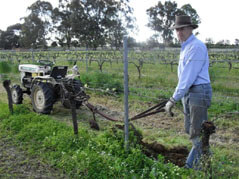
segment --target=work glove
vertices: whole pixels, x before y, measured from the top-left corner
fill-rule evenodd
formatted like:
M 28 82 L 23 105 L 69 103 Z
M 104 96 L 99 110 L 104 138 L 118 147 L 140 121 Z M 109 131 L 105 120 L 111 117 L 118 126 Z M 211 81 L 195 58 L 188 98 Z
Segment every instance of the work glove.
M 176 102 L 172 97 L 171 97 L 167 103 L 166 102 L 165 108 L 164 108 L 166 112 L 170 114 L 172 117 L 173 115 L 172 111 L 171 111 Z
M 72 72 L 74 75 L 78 75 L 79 74 L 79 70 L 77 65 L 74 65 L 72 68 Z

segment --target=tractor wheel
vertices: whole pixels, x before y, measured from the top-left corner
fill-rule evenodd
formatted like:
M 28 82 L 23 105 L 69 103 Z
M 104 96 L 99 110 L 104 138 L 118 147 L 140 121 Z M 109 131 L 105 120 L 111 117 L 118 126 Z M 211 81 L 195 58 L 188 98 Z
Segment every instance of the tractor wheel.
M 53 90 L 50 85 L 49 85 L 45 83 L 40 82 L 34 85 L 33 86 L 31 94 L 31 99 L 34 110 L 36 112 L 44 114 L 49 114 L 51 111 L 52 110 L 54 101 L 53 96 Z
M 22 104 L 23 98 L 23 93 L 21 87 L 18 85 L 14 85 L 11 89 L 12 100 L 13 104 Z

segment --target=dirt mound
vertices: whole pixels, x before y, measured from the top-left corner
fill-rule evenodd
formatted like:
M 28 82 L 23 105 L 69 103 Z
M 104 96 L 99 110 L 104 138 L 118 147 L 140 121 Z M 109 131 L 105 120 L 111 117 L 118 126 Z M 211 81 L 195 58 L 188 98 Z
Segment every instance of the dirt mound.
M 143 142 L 143 137 L 136 129 L 133 125 L 134 124 L 130 124 L 130 129 L 134 131 L 135 136 L 137 137 L 137 141 L 141 146 L 142 144 L 142 149 L 143 153 L 149 157 L 151 157 L 155 159 L 157 159 L 158 155 L 160 154 L 165 157 L 165 162 L 169 162 L 174 163 L 174 164 L 180 166 L 178 167 L 183 167 L 184 165 L 189 152 L 187 148 L 184 146 L 180 146 L 169 149 L 168 149 L 163 145 L 159 143 L 156 142 L 150 143 Z M 122 130 L 124 129 L 124 125 L 116 125 L 117 128 Z
M 147 156 L 152 157 L 156 159 L 157 159 L 158 155 L 160 154 L 165 157 L 165 161 L 168 162 L 174 163 L 176 165 L 180 166 L 180 167 L 184 166 L 186 159 L 187 156 L 189 152 L 187 148 L 184 146 L 175 147 L 170 149 L 168 149 L 163 145 L 159 143 L 155 142 L 151 143 L 146 143 L 142 142 L 141 144 L 143 145 L 143 151 Z

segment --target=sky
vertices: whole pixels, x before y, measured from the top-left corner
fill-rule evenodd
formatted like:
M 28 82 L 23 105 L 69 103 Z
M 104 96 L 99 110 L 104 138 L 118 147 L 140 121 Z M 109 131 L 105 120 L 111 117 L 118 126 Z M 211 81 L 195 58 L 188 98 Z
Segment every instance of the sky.
M 239 39 L 239 25 L 238 14 L 239 0 L 180 0 L 175 0 L 179 7 L 186 4 L 190 4 L 197 12 L 201 19 L 201 24 L 199 24 L 199 28 L 197 30 L 199 33 L 198 38 L 205 42 L 206 38 L 211 38 L 215 43 L 222 40 L 230 40 L 231 44 L 235 42 L 235 39 Z M 0 29 L 5 31 L 8 26 L 21 22 L 20 18 L 27 15 L 27 7 L 37 0 L 0 0 Z M 134 10 L 134 14 L 139 31 L 138 33 L 133 35 L 137 42 L 141 42 L 145 41 L 155 33 L 146 26 L 148 19 L 146 14 L 146 10 L 151 7 L 156 5 L 158 2 L 158 0 L 130 0 L 130 4 Z M 53 7 L 57 5 L 58 0 L 45 0 L 52 3 Z M 161 2 L 163 3 L 166 1 L 164 0 Z

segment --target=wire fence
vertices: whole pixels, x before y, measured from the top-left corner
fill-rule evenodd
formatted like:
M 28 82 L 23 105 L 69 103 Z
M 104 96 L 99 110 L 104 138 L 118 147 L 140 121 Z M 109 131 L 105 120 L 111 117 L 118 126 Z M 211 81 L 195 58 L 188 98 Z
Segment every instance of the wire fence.
M 172 49 L 166 50 L 143 51 L 139 51 L 132 49 L 128 49 L 129 75 L 129 96 L 135 96 L 134 100 L 141 100 L 143 99 L 157 101 L 162 96 L 168 96 L 173 93 L 177 83 L 177 69 L 179 53 L 179 49 L 173 50 Z M 6 61 L 14 64 L 29 63 L 36 63 L 37 60 L 48 60 L 53 62 L 56 64 L 62 64 L 72 66 L 75 61 L 83 73 L 88 72 L 97 71 L 111 75 L 115 74 L 122 79 L 121 83 L 123 84 L 124 71 L 123 50 L 119 51 L 109 50 L 93 51 L 89 49 L 78 49 L 63 51 L 60 48 L 47 51 L 28 50 L 24 51 L 0 51 L 0 61 Z M 239 90 L 238 84 L 239 80 L 239 75 L 237 75 L 239 70 L 239 49 L 228 51 L 215 51 L 209 50 L 210 58 L 210 66 L 212 86 L 216 86 L 216 91 L 219 91 L 221 94 L 214 98 L 215 101 L 224 102 L 223 96 L 224 97 L 230 98 L 238 100 L 239 94 L 235 90 Z M 15 75 L 10 73 L 1 73 L 0 75 L 2 79 L 7 78 L 7 77 L 20 79 L 20 74 Z M 219 90 L 220 86 L 219 83 L 224 83 L 224 86 L 228 87 L 227 83 L 235 83 L 229 85 L 236 88 L 233 90 L 224 90 L 223 92 Z M 93 87 L 95 90 L 106 91 L 106 87 L 103 85 L 99 87 Z M 111 89 L 107 91 L 112 94 L 114 94 Z M 157 91 L 164 94 L 165 95 L 160 95 Z M 89 87 L 94 83 L 90 82 Z M 168 78 L 168 83 L 167 81 L 163 78 Z M 222 84 L 220 88 L 224 88 Z M 97 84 L 92 85 L 97 86 Z

